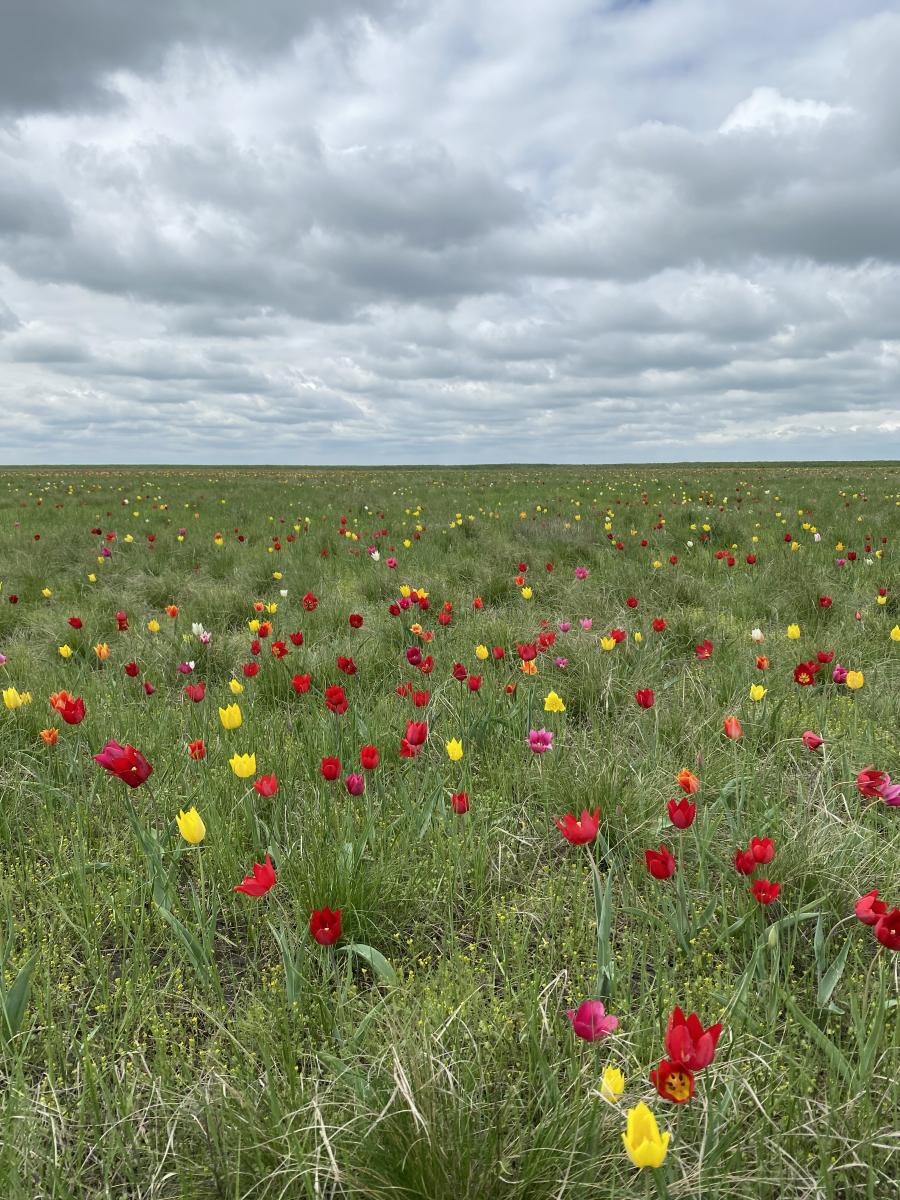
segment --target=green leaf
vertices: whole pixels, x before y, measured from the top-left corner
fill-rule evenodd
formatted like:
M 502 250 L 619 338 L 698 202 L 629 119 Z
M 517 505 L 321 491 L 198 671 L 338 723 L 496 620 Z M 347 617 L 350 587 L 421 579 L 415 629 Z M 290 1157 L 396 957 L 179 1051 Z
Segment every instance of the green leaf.
M 400 982 L 395 970 L 384 956 L 376 949 L 365 944 L 357 943 L 352 943 L 339 948 L 342 952 L 354 955 L 366 962 L 379 980 L 391 986 L 398 986 Z
M 847 961 L 851 944 L 851 939 L 847 938 L 843 946 L 828 969 L 823 975 L 819 982 L 817 993 L 817 1003 L 823 1007 L 828 1004 L 845 968 Z
M 0 974 L 0 1015 L 3 1019 L 0 1023 L 0 1039 L 4 1042 L 18 1034 L 25 1014 L 30 993 L 30 983 L 33 970 L 37 962 L 36 954 L 23 965 L 11 987 L 5 991 L 2 987 L 2 974 Z
M 280 949 L 285 979 L 285 986 L 288 1003 L 292 1005 L 299 1000 L 302 989 L 302 976 L 301 965 L 304 953 L 303 943 L 300 947 L 300 953 L 296 954 L 286 931 L 277 927 L 269 920 L 269 927 Z
M 612 874 L 608 871 L 605 882 L 602 878 L 592 853 L 588 849 L 588 857 L 592 871 L 592 880 L 596 921 L 597 999 L 605 998 L 610 992 L 615 974 L 615 964 L 611 948 L 612 905 L 611 900 Z

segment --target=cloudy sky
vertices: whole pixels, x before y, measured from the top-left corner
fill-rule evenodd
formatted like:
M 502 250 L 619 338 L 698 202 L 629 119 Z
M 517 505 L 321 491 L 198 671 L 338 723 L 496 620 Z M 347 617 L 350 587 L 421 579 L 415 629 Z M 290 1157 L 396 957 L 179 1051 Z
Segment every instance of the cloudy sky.
M 371 463 L 543 461 L 579 462 L 900 457 L 900 4 L 857 0 L 343 0 L 77 0 L 5 0 L 0 48 L 0 462 Z

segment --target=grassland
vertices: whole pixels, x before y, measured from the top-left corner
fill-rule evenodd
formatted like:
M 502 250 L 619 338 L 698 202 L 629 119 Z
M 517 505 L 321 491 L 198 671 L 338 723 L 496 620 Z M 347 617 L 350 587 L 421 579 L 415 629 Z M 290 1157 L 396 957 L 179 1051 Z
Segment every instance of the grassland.
M 898 727 L 900 470 L 894 463 L 803 466 L 298 470 L 32 468 L 0 471 L 0 686 L 32 700 L 0 711 L 0 841 L 3 977 L 0 1193 L 4 1198 L 414 1198 L 470 1200 L 612 1197 L 823 1198 L 900 1196 L 898 956 L 853 914 L 858 897 L 877 887 L 889 906 L 900 903 L 900 809 L 859 793 L 857 773 L 872 766 L 900 778 Z M 675 1005 L 724 1026 L 713 1064 L 698 1072 L 691 1102 L 668 1104 L 649 1082 Z M 625 1111 L 643 1099 L 672 1138 L 663 1169 L 637 1171 L 622 1148 Z M 782 885 L 774 904 L 759 905 L 732 859 L 754 837 L 773 839 L 776 858 L 756 873 Z M 93 761 L 109 739 L 138 748 L 154 772 L 133 790 Z M 564 1012 L 600 995 L 620 1026 L 594 1043 L 576 1038 Z M 693 826 L 675 830 L 666 810 L 683 767 L 701 780 Z M 553 819 L 599 807 L 600 835 L 588 849 L 564 841 Z M 258 899 L 232 890 L 269 853 L 278 883 Z M 311 911 L 341 909 L 342 939 L 327 947 L 309 935 Z M 663 841 L 678 861 L 673 879 L 651 878 L 643 854 Z M 84 721 L 69 726 L 47 701 L 62 689 L 85 701 Z M 794 668 L 820 651 L 835 654 L 808 688 L 795 683 Z M 175 817 L 195 806 L 207 831 L 196 847 L 181 837 Z M 408 722 L 428 720 L 428 740 L 413 758 L 399 753 Z M 620 1067 L 626 1088 L 614 1103 L 600 1095 L 603 1068 Z M 404 588 L 428 591 L 428 607 L 389 612 Z M 527 675 L 516 648 L 555 633 Z M 255 774 L 240 780 L 228 764 L 233 753 L 255 753 Z M 347 712 L 331 713 L 323 697 L 331 684 L 346 688 Z M 857 690 L 831 680 L 836 663 L 864 675 Z M 552 751 L 532 753 L 528 732 L 553 731 Z M 420 709 L 396 689 L 409 682 L 431 695 Z M 412 646 L 434 657 L 428 676 L 407 661 Z M 226 731 L 217 709 L 239 706 L 242 726 Z M 456 662 L 483 680 L 477 691 L 451 673 Z M 249 621 L 272 622 L 254 655 Z M 274 772 L 278 792 L 260 796 L 253 780 Z M 339 779 L 323 779 L 322 757 L 341 759 Z M 378 747 L 378 767 L 360 768 L 361 746 Z M 724 737 L 723 718 L 735 715 L 744 736 Z M 364 776 L 364 795 L 348 794 L 347 773 Z M 612 651 L 599 643 L 615 627 L 627 635 Z M 466 791 L 470 809 L 455 813 L 450 796 Z M 204 682 L 205 699 L 190 701 L 184 686 Z M 809 729 L 825 741 L 813 752 L 800 739 Z M 651 709 L 634 702 L 645 687 L 656 693 Z M 337 656 L 353 656 L 356 674 L 343 674 Z M 544 711 L 553 690 L 566 711 Z

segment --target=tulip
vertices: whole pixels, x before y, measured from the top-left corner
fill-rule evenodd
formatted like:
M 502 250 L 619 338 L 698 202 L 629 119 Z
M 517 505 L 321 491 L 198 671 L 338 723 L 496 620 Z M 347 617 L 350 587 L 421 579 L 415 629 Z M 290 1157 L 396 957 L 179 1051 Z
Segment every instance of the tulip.
M 756 867 L 756 860 L 753 855 L 752 851 L 738 848 L 735 853 L 733 861 L 735 868 L 740 874 L 747 875 L 752 874 Z
M 553 742 L 553 732 L 545 729 L 536 730 L 532 729 L 529 732 L 526 744 L 535 754 L 542 754 L 552 750 Z
M 583 845 L 591 843 L 596 839 L 599 828 L 599 808 L 595 808 L 593 815 L 586 809 L 582 811 L 580 819 L 576 819 L 573 814 L 568 814 L 561 820 L 555 818 L 555 823 L 566 840 L 575 845 Z
M 697 793 L 700 788 L 700 780 L 687 769 L 683 767 L 676 777 L 676 781 L 681 789 L 686 793 L 692 795 Z
M 690 1100 L 694 1094 L 695 1084 L 693 1073 L 688 1067 L 679 1061 L 661 1060 L 658 1068 L 650 1071 L 650 1078 L 661 1097 L 675 1103 L 684 1103 Z
M 220 707 L 218 710 L 222 726 L 227 730 L 234 730 L 238 728 L 242 725 L 242 714 L 240 708 L 235 702 L 224 708 Z
M 720 1022 L 704 1029 L 696 1013 L 692 1012 L 686 1016 L 680 1007 L 676 1007 L 669 1018 L 665 1034 L 665 1045 L 667 1054 L 674 1062 L 682 1063 L 692 1071 L 702 1070 L 712 1062 L 723 1027 Z
M 896 642 L 900 642 L 900 625 L 895 625 L 890 631 L 890 639 Z
M 480 644 L 475 647 L 475 656 L 481 661 L 485 661 L 489 656 L 489 651 L 486 645 Z
M 856 901 L 855 914 L 862 923 L 873 926 L 887 913 L 887 906 L 885 902 L 878 899 L 878 890 L 874 889 Z
M 767 906 L 777 899 L 780 891 L 780 884 L 763 879 L 755 879 L 752 885 L 751 891 L 757 901 L 762 905 Z
M 761 701 L 767 693 L 767 689 L 761 685 L 757 684 L 751 684 L 749 691 L 751 699 L 755 702 Z
M 5 705 L 8 710 L 13 711 L 21 707 L 24 703 L 22 694 L 18 692 L 15 687 L 9 687 L 2 692 L 3 700 Z
M 757 864 L 767 864 L 772 862 L 775 856 L 775 849 L 773 841 L 769 838 L 764 838 L 754 837 L 750 839 L 749 850 Z
M 66 644 L 58 647 L 58 654 L 65 660 L 69 659 L 73 652 L 71 647 Z
M 359 796 L 364 794 L 365 788 L 365 781 L 364 776 L 358 773 L 349 773 L 345 780 L 345 785 L 348 793 L 352 796 Z
M 787 627 L 787 637 L 791 640 L 796 640 L 800 638 L 801 634 L 799 624 L 793 623 Z
M 599 1000 L 582 1002 L 577 1010 L 567 1009 L 566 1014 L 572 1026 L 574 1032 L 579 1038 L 591 1042 L 598 1040 L 606 1036 L 618 1027 L 619 1021 L 615 1015 L 606 1015 L 603 1003 Z
M 616 639 L 605 636 L 600 638 L 600 646 L 605 651 L 612 651 L 617 644 Z
M 863 672 L 855 670 L 851 670 L 846 673 L 845 683 L 846 687 L 852 690 L 858 690 L 862 688 L 864 684 L 864 676 Z
M 765 636 L 762 630 L 758 627 L 754 627 L 751 632 L 751 640 L 756 643 L 761 643 L 765 640 Z
M 105 661 L 109 658 L 110 650 L 108 644 L 104 643 L 98 643 L 93 648 L 97 658 L 100 661 Z
M 245 875 L 240 885 L 234 885 L 232 890 L 240 892 L 252 897 L 257 898 L 267 893 L 275 884 L 278 879 L 270 857 L 267 853 L 264 864 L 254 863 L 252 875 Z
M 900 909 L 895 907 L 890 911 L 881 916 L 875 926 L 875 935 L 878 941 L 887 948 L 895 951 L 900 950 Z
M 333 685 L 325 688 L 325 702 L 330 711 L 338 715 L 342 715 L 347 711 L 348 703 L 344 689 L 338 685 Z
M 650 849 L 645 850 L 645 858 L 647 869 L 652 876 L 659 880 L 668 879 L 674 875 L 676 868 L 676 861 L 674 857 L 662 843 L 658 851 Z
M 93 756 L 96 762 L 131 788 L 136 788 L 146 781 L 154 769 L 142 754 L 130 745 L 123 746 L 114 740 L 108 740 L 101 752 Z
M 460 761 L 463 757 L 464 752 L 462 740 L 454 738 L 445 743 L 446 752 L 450 760 L 454 762 Z
M 315 941 L 321 945 L 332 945 L 342 936 L 341 913 L 340 909 L 332 911 L 326 907 L 321 910 L 312 910 L 309 926 L 311 935 Z
M 195 703 L 201 702 L 205 697 L 205 685 L 202 681 L 201 683 L 185 685 L 184 692 L 191 701 Z
M 652 708 L 655 702 L 655 692 L 651 689 L 648 688 L 644 689 L 640 689 L 635 692 L 635 699 L 639 707 L 646 710 Z
M 620 1069 L 607 1065 L 603 1071 L 601 1079 L 601 1096 L 611 1103 L 615 1103 L 624 1091 L 625 1082 L 623 1073 Z
M 206 752 L 205 744 L 202 739 L 198 739 L 189 743 L 188 747 L 189 755 L 192 760 L 199 761 L 205 758 Z
M 244 685 L 240 683 L 237 679 L 233 678 L 229 682 L 229 687 L 233 695 L 239 695 L 243 693 L 245 689 Z
M 378 748 L 372 745 L 364 745 L 360 751 L 360 760 L 362 767 L 366 770 L 372 770 L 378 767 L 379 759 L 379 753 Z
M 803 733 L 801 740 L 804 746 L 811 751 L 815 751 L 824 744 L 824 740 L 816 733 L 808 730 Z
M 262 775 L 255 781 L 253 786 L 255 791 L 262 797 L 270 798 L 276 794 L 278 790 L 278 784 L 276 775 L 272 773 L 268 775 Z
M 739 740 L 742 736 L 742 729 L 738 718 L 734 716 L 729 716 L 724 719 L 723 726 L 725 736 L 731 740 Z
M 665 1159 L 671 1135 L 668 1131 L 660 1135 L 656 1119 L 652 1111 L 641 1101 L 636 1107 L 628 1110 L 626 1131 L 622 1136 L 625 1149 L 634 1166 L 640 1168 L 659 1168 Z
M 180 810 L 176 819 L 179 830 L 185 841 L 192 845 L 199 845 L 203 840 L 206 833 L 206 827 L 195 807 L 191 807 L 187 812 Z
M 550 713 L 561 713 L 566 711 L 565 705 L 562 699 L 556 692 L 551 690 L 545 698 L 544 705 L 544 711 Z
M 696 802 L 689 801 L 685 796 L 679 800 L 669 799 L 668 804 L 668 810 L 670 821 L 676 828 L 683 829 L 689 828 L 694 822 L 697 806 Z
M 451 806 L 454 813 L 458 815 L 462 815 L 469 811 L 469 798 L 467 792 L 451 793 Z
M 256 764 L 255 753 L 238 755 L 236 752 L 229 761 L 232 770 L 237 777 L 243 779 L 248 778 L 256 772 Z

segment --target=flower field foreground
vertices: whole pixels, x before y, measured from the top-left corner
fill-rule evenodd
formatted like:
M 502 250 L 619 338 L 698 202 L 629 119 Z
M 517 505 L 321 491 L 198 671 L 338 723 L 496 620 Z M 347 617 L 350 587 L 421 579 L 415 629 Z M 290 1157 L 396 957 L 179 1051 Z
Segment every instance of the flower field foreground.
M 0 1048 L 3 1076 L 0 1181 L 3 1197 L 426 1197 L 430 1200 L 623 1196 L 828 1198 L 896 1195 L 900 1163 L 900 740 L 897 723 L 900 688 L 900 470 L 894 465 L 506 468 L 394 470 L 34 469 L 0 472 L 0 795 L 3 919 Z

